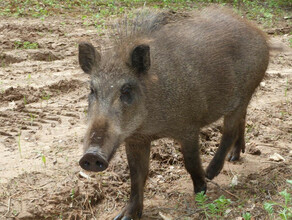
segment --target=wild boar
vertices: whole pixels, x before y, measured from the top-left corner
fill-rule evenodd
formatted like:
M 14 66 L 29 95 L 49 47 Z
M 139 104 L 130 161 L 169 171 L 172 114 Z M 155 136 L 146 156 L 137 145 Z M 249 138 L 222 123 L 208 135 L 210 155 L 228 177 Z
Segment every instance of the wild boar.
M 126 220 L 140 218 L 142 214 L 143 204 L 143 191 L 149 168 L 150 142 L 158 138 L 171 137 L 180 143 L 186 169 L 191 176 L 195 192 L 207 191 L 205 176 L 210 179 L 214 178 L 221 170 L 228 153 L 230 160 L 238 160 L 245 147 L 244 135 L 247 106 L 255 90 L 263 78 L 269 62 L 269 47 L 265 35 L 253 25 L 226 9 L 209 8 L 185 16 L 172 16 L 167 13 L 141 13 L 138 19 L 133 21 L 120 31 L 113 47 L 109 50 L 100 53 L 89 42 L 80 42 L 79 47 L 79 62 L 83 71 L 91 76 L 91 91 L 89 95 L 89 125 L 84 141 L 84 154 L 79 163 L 83 169 L 96 172 L 105 170 L 118 147 L 125 142 L 131 180 L 131 192 L 128 204 L 115 219 L 121 219 Z M 224 116 L 223 134 L 220 145 L 214 157 L 205 171 L 202 167 L 199 150 L 199 133 L 201 128 L 217 120 Z

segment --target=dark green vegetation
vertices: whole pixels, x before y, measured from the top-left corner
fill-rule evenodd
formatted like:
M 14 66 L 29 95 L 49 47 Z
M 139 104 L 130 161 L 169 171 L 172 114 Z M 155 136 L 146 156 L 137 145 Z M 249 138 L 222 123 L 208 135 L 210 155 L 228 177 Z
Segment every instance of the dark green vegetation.
M 152 0 L 147 1 L 141 0 L 94 0 L 90 1 L 84 0 L 17 0 L 0 0 L 0 15 L 9 16 L 28 16 L 44 18 L 47 16 L 60 15 L 81 16 L 82 19 L 92 19 L 97 25 L 103 22 L 104 19 L 110 16 L 114 16 L 121 15 L 130 11 L 135 8 L 138 8 L 144 6 L 156 8 L 167 8 L 175 11 L 180 10 L 190 10 L 196 8 L 200 8 L 212 3 L 223 5 L 227 5 L 239 11 L 245 17 L 256 20 L 266 26 L 271 26 L 286 19 L 291 25 L 291 20 L 292 2 L 289 0 L 253 0 L 199 0 L 162 0 L 164 1 Z
M 264 209 L 268 212 L 270 217 L 273 218 L 279 218 L 279 217 L 284 220 L 292 219 L 292 198 L 290 193 L 289 193 L 286 188 L 284 191 L 279 192 L 279 193 L 282 197 L 283 202 L 280 203 L 272 201 L 270 202 L 265 202 L 264 205 Z M 291 184 L 290 187 L 291 190 L 292 186 L 292 180 L 287 180 L 287 183 Z M 276 206 L 278 209 L 279 210 L 275 212 L 274 208 L 272 208 Z M 289 189 L 288 191 L 290 191 Z
M 228 211 L 230 212 L 232 208 L 239 210 L 242 208 L 239 206 L 236 207 L 231 201 L 232 200 L 225 198 L 222 194 L 219 198 L 212 201 L 202 192 L 196 195 L 195 199 L 200 213 L 204 216 L 204 219 L 224 219 L 228 213 Z M 263 204 L 263 207 L 266 213 L 267 212 L 270 219 L 277 219 L 288 220 L 292 218 L 292 199 L 291 194 L 292 184 L 292 180 L 286 180 L 287 184 L 286 189 L 282 191 L 277 193 L 282 197 L 276 202 L 272 200 Z M 252 215 L 248 212 L 242 211 L 242 218 L 245 220 L 251 219 Z

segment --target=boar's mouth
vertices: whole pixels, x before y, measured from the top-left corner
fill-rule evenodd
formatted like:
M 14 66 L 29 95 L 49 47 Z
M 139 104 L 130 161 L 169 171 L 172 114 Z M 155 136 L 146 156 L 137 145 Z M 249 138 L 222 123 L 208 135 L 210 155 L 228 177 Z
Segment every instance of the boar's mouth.
M 89 147 L 82 157 L 79 162 L 79 164 L 84 170 L 96 172 L 100 172 L 105 170 L 108 166 L 108 162 L 100 152 L 98 148 L 96 147 Z

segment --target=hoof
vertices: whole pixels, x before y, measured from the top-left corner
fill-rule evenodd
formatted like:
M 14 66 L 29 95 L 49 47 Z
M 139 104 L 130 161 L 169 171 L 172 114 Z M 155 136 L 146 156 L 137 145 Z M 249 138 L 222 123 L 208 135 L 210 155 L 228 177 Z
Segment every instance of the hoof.
M 230 152 L 227 158 L 228 161 L 239 161 L 240 157 L 240 151 L 239 151 L 234 150 Z
M 134 215 L 126 214 L 127 213 L 127 209 L 126 208 L 113 219 L 115 220 L 133 220 L 140 219 L 142 216 L 142 211 L 135 212 L 138 213 Z
M 239 161 L 240 157 L 239 155 L 232 155 L 229 161 Z
M 202 192 L 204 192 L 205 195 L 207 191 L 207 186 L 206 182 L 203 186 L 197 187 L 195 189 L 195 194 Z
M 211 180 L 218 175 L 219 175 L 219 174 L 221 170 L 217 171 L 219 170 L 212 169 L 208 167 L 206 173 L 206 179 L 207 177 L 210 181 Z

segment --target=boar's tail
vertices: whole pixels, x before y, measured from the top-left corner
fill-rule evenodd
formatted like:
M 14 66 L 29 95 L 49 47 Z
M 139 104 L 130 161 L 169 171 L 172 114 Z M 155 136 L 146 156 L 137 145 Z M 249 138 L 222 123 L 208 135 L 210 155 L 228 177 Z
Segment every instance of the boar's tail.
M 285 45 L 283 43 L 275 41 L 276 40 L 269 40 L 268 43 L 270 54 L 270 56 L 274 57 L 275 56 L 284 51 L 285 49 Z
M 269 42 L 269 47 L 270 51 L 281 52 L 284 50 L 284 45 L 281 43 L 273 43 Z

